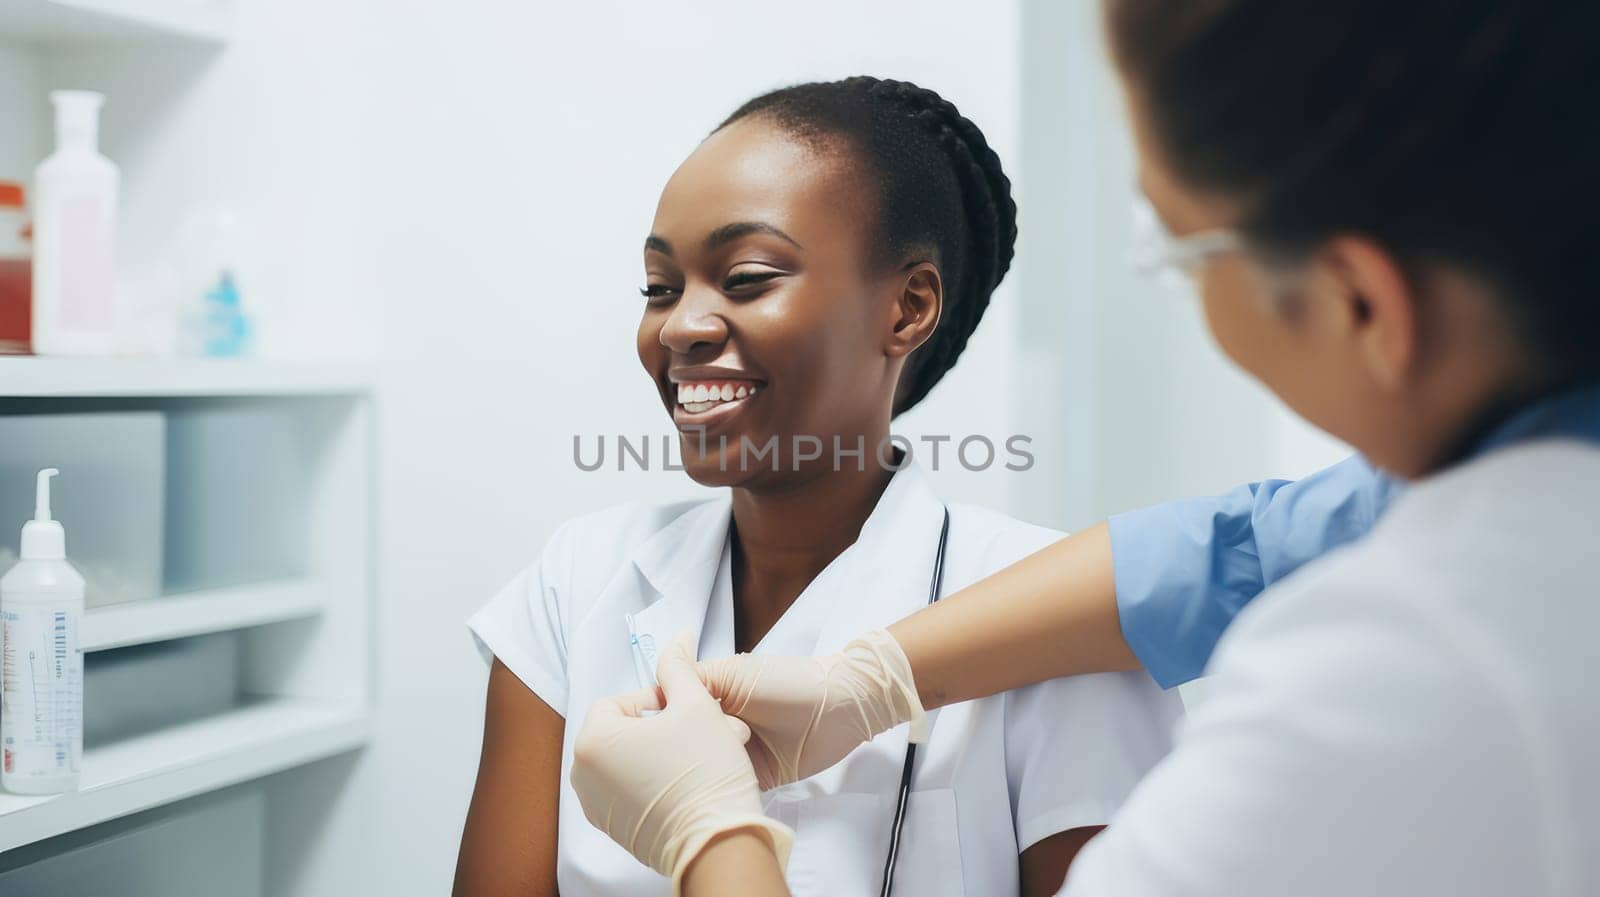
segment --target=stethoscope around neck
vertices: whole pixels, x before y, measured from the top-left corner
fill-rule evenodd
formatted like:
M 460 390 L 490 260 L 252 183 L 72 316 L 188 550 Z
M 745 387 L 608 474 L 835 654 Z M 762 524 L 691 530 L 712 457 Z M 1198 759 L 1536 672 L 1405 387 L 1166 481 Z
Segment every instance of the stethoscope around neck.
M 897 800 L 895 804 L 889 845 L 886 857 L 880 896 L 887 897 L 891 894 L 896 861 L 898 855 L 914 772 L 917 743 L 908 742 L 905 754 Z M 927 601 L 929 606 L 937 602 L 941 596 L 943 570 L 950 522 L 949 509 L 945 507 L 932 573 Z

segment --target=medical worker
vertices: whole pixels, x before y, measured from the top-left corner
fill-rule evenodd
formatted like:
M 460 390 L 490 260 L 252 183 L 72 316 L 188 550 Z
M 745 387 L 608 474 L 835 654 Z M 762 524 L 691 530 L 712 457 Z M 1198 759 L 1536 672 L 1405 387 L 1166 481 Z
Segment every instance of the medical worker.
M 1106 0 L 1106 24 L 1139 152 L 1141 189 L 1172 237 L 1146 253 L 1194 276 L 1211 332 L 1226 353 L 1308 419 L 1357 447 L 1372 464 L 1408 482 L 1368 535 L 1281 578 L 1240 612 L 1212 653 L 1213 580 L 1258 580 L 1267 555 L 1234 557 L 1239 534 L 1200 519 L 1193 535 L 1216 548 L 1196 569 L 1191 602 L 1122 618 L 1125 641 L 1106 631 L 1107 609 L 1073 584 L 1086 577 L 1140 586 L 1163 559 L 1122 549 L 1151 523 L 1185 519 L 1184 506 L 1113 522 L 1097 550 L 1090 537 L 1061 543 L 890 628 L 821 658 L 742 657 L 694 668 L 682 656 L 663 659 L 662 688 L 601 702 L 578 741 L 573 781 L 589 815 L 643 859 L 676 872 L 690 896 L 778 894 L 782 838 L 743 822 L 761 787 L 821 771 L 875 732 L 948 704 L 1042 677 L 1127 663 L 1152 638 L 1173 640 L 1151 656 L 1209 658 L 1210 696 L 1185 722 L 1177 745 L 1069 871 L 1065 895 L 1587 895 L 1600 893 L 1600 705 L 1593 691 L 1593 637 L 1600 623 L 1600 309 L 1590 272 L 1600 195 L 1600 132 L 1589 119 L 1600 103 L 1600 6 L 1547 1 Z M 1320 499 L 1306 514 L 1327 519 Z
M 1062 535 L 980 508 L 943 502 L 919 463 L 889 441 L 891 421 L 949 376 L 1012 260 L 1016 211 L 1006 174 L 979 127 L 937 93 L 908 83 L 861 77 L 781 88 L 745 103 L 698 145 L 667 182 L 644 246 L 637 352 L 644 369 L 639 379 L 680 429 L 682 468 L 698 483 L 719 488 L 700 501 L 628 504 L 579 516 L 561 527 L 538 558 L 469 622 L 492 657 L 482 762 L 462 842 L 456 885 L 459 897 L 643 897 L 670 892 L 669 879 L 639 863 L 588 822 L 566 783 L 577 728 L 596 699 L 651 683 L 658 657 L 681 631 L 692 634 L 687 656 L 806 655 L 836 651 L 864 630 L 879 629 L 1054 542 Z M 823 774 L 773 790 L 761 808 L 773 829 L 796 833 L 787 873 L 795 893 L 819 897 L 874 892 L 892 851 L 901 859 L 896 893 L 938 897 L 968 893 L 1051 895 L 1083 843 L 1104 825 L 1144 773 L 1166 754 L 1181 701 L 1141 673 L 1123 672 L 1045 682 L 928 714 L 914 778 L 906 781 L 907 734 L 888 732 Z

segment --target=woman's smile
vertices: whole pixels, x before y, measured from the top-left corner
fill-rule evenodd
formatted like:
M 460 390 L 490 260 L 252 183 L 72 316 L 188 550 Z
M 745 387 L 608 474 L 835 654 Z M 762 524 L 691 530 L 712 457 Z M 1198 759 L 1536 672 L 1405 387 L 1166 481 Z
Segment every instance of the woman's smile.
M 689 426 L 702 428 L 714 423 L 721 423 L 740 413 L 764 387 L 760 380 L 719 378 L 706 380 L 686 379 L 676 382 L 676 404 L 673 409 L 674 422 L 681 428 Z

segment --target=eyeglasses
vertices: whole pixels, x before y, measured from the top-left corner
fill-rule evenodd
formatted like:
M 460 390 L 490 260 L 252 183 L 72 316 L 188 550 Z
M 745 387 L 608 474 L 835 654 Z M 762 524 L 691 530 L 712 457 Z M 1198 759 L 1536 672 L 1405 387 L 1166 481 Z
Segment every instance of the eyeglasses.
M 1168 282 L 1192 280 L 1208 262 L 1218 256 L 1245 248 L 1239 232 L 1224 228 L 1210 229 L 1179 237 L 1169 232 L 1147 199 L 1137 194 L 1133 200 L 1132 219 L 1134 228 L 1128 261 L 1137 272 Z

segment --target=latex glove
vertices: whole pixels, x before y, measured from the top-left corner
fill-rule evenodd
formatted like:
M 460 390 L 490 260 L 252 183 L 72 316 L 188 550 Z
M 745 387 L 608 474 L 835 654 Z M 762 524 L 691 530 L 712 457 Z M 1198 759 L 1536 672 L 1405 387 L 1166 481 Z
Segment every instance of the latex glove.
M 674 897 L 679 894 L 683 873 L 698 853 L 717 835 L 740 829 L 756 829 L 770 840 L 781 867 L 785 866 L 794 836 L 791 830 L 763 814 L 758 785 L 743 743 L 750 737 L 748 727 L 723 713 L 717 702 L 707 693 L 694 668 L 692 639 L 679 637 L 665 650 L 658 664 L 658 687 L 596 702 L 575 740 L 571 781 L 588 820 L 648 866 L 671 878 Z M 646 718 L 645 711 L 662 711 Z
M 911 742 L 925 740 L 927 723 L 905 654 L 887 630 L 873 630 L 850 642 L 839 654 L 812 658 L 785 657 L 747 654 L 701 663 L 697 668 L 710 693 L 721 701 L 722 710 L 747 722 L 753 734 L 747 748 L 762 790 L 806 778 L 839 762 L 858 746 L 903 722 L 911 722 Z

